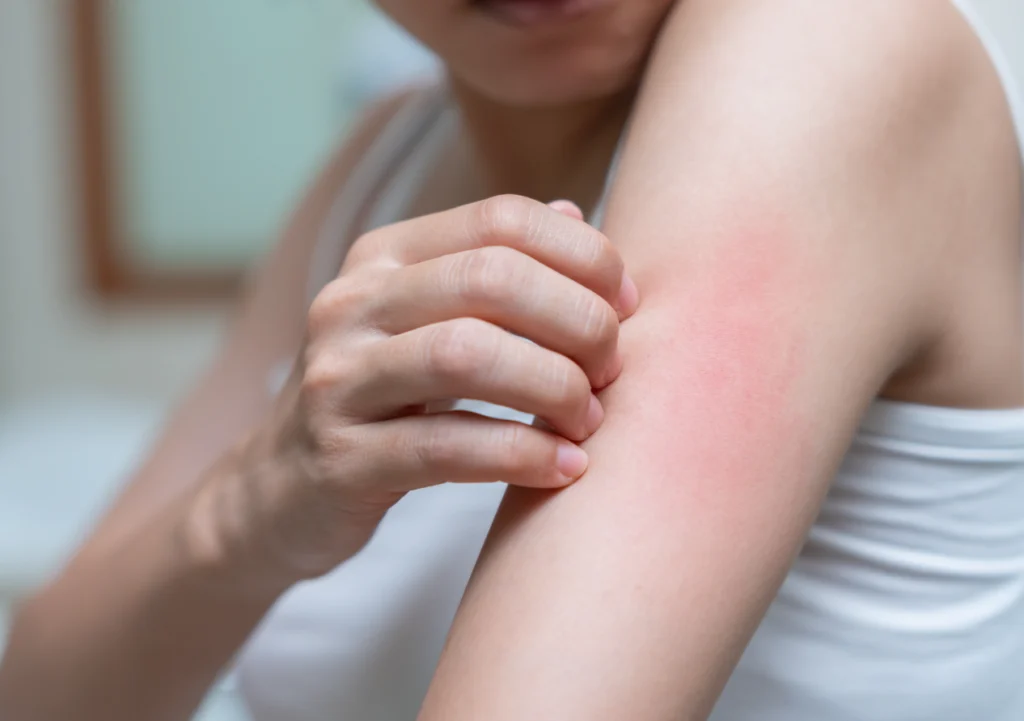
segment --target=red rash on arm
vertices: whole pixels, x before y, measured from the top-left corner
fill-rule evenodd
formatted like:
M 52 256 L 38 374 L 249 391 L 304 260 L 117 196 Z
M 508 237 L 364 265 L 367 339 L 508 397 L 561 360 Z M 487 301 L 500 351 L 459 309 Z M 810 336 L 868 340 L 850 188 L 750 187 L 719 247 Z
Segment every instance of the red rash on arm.
M 808 352 L 799 320 L 811 299 L 805 263 L 794 250 L 800 241 L 780 227 L 759 223 L 755 230 L 721 229 L 710 256 L 693 265 L 682 247 L 672 265 L 680 271 L 659 285 L 656 274 L 637 274 L 645 296 L 639 314 L 622 325 L 623 375 L 601 395 L 608 412 L 604 426 L 586 444 L 593 468 L 578 484 L 553 494 L 510 489 L 464 601 L 462 618 L 449 642 L 461 646 L 491 633 L 501 640 L 475 649 L 479 679 L 458 678 L 459 697 L 446 699 L 470 718 L 484 717 L 494 708 L 516 709 L 521 700 L 487 679 L 496 667 L 514 678 L 529 678 L 532 691 L 552 709 L 574 709 L 574 718 L 630 718 L 635 688 L 660 689 L 651 698 L 676 700 L 643 718 L 680 718 L 674 670 L 684 665 L 694 646 L 711 646 L 724 635 L 743 635 L 752 629 L 725 616 L 733 601 L 721 594 L 734 594 L 759 607 L 769 599 L 758 583 L 769 567 L 777 577 L 797 533 L 786 527 L 786 511 L 811 506 L 794 485 L 773 482 L 796 473 L 812 427 L 799 398 Z M 587 688 L 625 704 L 595 709 Z M 543 566 L 552 587 L 528 583 L 530 572 Z M 698 621 L 679 609 L 707 609 Z M 687 638 L 687 642 L 666 648 L 662 638 Z M 516 604 L 501 600 L 513 588 Z M 544 658 L 543 674 L 534 666 Z
M 611 387 L 605 397 L 607 404 L 644 403 L 645 422 L 658 431 L 645 437 L 646 457 L 672 460 L 673 465 L 688 469 L 688 494 L 707 483 L 727 482 L 741 488 L 770 477 L 799 451 L 799 440 L 808 434 L 809 420 L 799 407 L 796 390 L 809 354 L 803 319 L 814 302 L 813 289 L 821 283 L 794 251 L 795 240 L 780 221 L 765 215 L 732 231 L 714 246 L 714 257 L 700 263 L 701 275 L 687 274 L 685 257 L 679 260 L 680 276 L 671 287 L 647 286 L 642 314 L 622 328 L 627 373 L 621 388 Z M 661 347 L 656 361 L 645 345 L 631 342 L 633 337 L 656 338 Z M 632 384 L 644 383 L 644 391 L 629 390 Z

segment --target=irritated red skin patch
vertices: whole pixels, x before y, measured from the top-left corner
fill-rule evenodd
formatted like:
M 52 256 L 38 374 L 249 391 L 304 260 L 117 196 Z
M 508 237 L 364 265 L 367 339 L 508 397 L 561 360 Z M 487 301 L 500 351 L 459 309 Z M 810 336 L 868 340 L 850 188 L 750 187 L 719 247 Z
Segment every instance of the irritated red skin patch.
M 632 334 L 659 333 L 659 341 L 647 336 L 641 345 L 659 350 L 647 357 L 625 358 L 643 389 L 622 389 L 646 407 L 641 413 L 651 431 L 643 455 L 673 468 L 649 468 L 651 483 L 658 477 L 680 480 L 690 500 L 727 502 L 734 494 L 722 494 L 722 483 L 743 490 L 793 470 L 809 432 L 796 391 L 806 360 L 808 347 L 802 307 L 809 301 L 814 283 L 806 261 L 794 246 L 794 239 L 780 223 L 760 220 L 714 241 L 710 254 L 691 265 L 701 273 L 680 271 L 672 286 L 646 288 L 644 305 L 651 306 L 649 318 L 637 317 L 637 329 L 623 328 L 626 351 Z

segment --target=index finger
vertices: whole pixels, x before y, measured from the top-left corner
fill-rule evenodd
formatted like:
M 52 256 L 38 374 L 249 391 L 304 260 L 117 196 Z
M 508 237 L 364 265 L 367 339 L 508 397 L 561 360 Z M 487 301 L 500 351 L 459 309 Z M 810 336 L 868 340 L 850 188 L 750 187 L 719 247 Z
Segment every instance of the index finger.
M 639 301 L 636 287 L 625 272 L 621 255 L 604 234 L 581 220 L 540 202 L 516 195 L 502 195 L 440 213 L 399 223 L 382 230 L 378 241 L 384 245 L 378 249 L 401 264 L 410 265 L 443 256 L 489 246 L 504 245 L 528 255 L 595 292 L 612 305 L 622 318 L 632 315 Z

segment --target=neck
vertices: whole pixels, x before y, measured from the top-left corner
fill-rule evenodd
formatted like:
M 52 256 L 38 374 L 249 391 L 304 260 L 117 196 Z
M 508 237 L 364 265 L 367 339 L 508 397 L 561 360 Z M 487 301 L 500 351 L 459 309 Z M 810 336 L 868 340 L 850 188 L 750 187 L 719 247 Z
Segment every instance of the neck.
M 462 140 L 466 143 L 485 194 L 514 193 L 545 201 L 569 198 L 589 213 L 600 199 L 608 169 L 614 155 L 632 104 L 634 90 L 608 98 L 565 106 L 530 108 L 503 105 L 483 96 L 453 79 L 450 86 L 461 113 Z

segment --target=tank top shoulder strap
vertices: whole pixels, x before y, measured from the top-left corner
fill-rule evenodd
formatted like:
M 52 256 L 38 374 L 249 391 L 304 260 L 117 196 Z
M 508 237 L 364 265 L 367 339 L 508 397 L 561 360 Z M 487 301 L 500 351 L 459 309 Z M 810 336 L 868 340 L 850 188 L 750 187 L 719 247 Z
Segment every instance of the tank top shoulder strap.
M 407 170 L 407 164 L 418 155 L 417 151 L 447 107 L 446 95 L 441 85 L 415 89 L 385 124 L 366 150 L 350 175 L 339 189 L 320 228 L 311 256 L 308 278 L 307 294 L 310 302 L 322 288 L 336 276 L 352 241 L 367 229 L 399 219 L 395 217 L 385 217 L 387 212 L 394 214 L 398 211 L 392 186 L 394 180 L 411 175 Z

